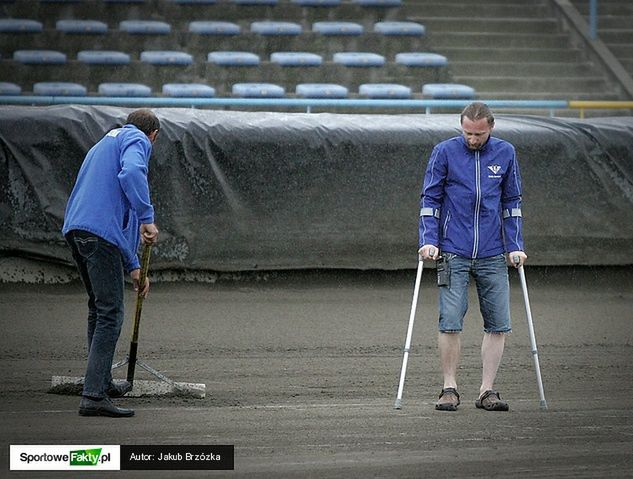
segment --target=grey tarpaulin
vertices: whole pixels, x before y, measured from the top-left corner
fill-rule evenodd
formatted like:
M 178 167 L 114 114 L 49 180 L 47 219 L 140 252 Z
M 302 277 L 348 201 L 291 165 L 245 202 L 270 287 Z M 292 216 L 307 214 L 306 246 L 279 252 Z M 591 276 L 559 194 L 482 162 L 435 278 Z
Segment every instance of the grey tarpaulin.
M 460 133 L 458 115 L 360 115 L 240 112 L 182 109 L 155 109 L 163 125 L 150 165 L 150 185 L 161 232 L 159 245 L 154 249 L 153 268 L 226 271 L 316 268 L 398 269 L 415 267 L 420 188 L 427 159 L 435 143 Z M 631 264 L 633 256 L 633 117 L 576 120 L 498 114 L 494 135 L 511 141 L 517 148 L 524 186 L 524 235 L 531 264 L 548 265 Z M 70 257 L 60 232 L 65 204 L 85 152 L 109 129 L 123 123 L 130 109 L 110 107 L 56 106 L 52 107 L 0 107 L 0 255 L 33 257 L 70 264 Z

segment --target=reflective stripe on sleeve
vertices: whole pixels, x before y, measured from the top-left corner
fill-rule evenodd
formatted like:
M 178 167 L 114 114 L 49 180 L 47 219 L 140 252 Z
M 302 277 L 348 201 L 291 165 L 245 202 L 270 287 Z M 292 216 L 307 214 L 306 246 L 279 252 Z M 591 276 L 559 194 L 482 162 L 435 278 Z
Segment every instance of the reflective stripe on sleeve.
M 434 216 L 434 217 L 439 219 L 440 217 L 440 213 L 439 209 L 436 209 L 428 207 L 421 208 L 420 215 L 421 216 Z
M 507 209 L 506 208 L 503 212 L 503 218 L 505 219 L 511 217 L 522 217 L 522 213 L 520 208 L 512 208 L 511 210 Z

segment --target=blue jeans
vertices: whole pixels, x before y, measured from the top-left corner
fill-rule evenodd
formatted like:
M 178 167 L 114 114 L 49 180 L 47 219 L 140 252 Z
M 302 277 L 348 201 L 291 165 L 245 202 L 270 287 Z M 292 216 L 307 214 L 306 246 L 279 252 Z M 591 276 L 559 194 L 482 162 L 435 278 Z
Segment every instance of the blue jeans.
M 83 395 L 96 398 L 103 398 L 112 379 L 111 372 L 114 353 L 124 318 L 124 278 L 123 259 L 118 247 L 89 232 L 74 230 L 65 235 L 82 280 L 88 295 L 88 322 L 87 329 L 88 351 L 88 360 L 84 382 Z
M 480 309 L 483 319 L 485 333 L 506 333 L 511 331 L 508 268 L 503 254 L 487 258 L 473 259 L 461 257 L 454 254 L 446 253 L 444 255 L 449 268 L 449 285 L 440 287 L 439 316 L 439 331 L 444 332 L 462 332 L 464 317 L 468 308 L 468 288 L 471 276 L 475 281 L 478 294 Z

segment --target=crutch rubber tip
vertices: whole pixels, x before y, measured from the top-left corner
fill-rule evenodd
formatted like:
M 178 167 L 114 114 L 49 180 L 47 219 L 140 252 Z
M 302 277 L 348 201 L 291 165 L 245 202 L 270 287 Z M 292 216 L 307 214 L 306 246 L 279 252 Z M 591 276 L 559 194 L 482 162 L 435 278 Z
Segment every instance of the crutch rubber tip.
M 400 399 L 396 399 L 394 407 L 394 409 L 401 409 L 401 401 Z
M 541 402 L 540 400 L 540 408 L 543 410 L 547 410 L 548 408 L 546 400 L 542 400 Z

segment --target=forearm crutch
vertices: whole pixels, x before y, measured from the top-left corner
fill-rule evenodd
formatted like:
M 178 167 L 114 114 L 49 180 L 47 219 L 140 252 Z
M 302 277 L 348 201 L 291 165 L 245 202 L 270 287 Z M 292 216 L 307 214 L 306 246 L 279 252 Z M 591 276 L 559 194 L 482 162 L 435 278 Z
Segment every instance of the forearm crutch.
M 410 314 L 407 334 L 405 344 L 399 384 L 396 401 L 394 407 L 396 409 L 400 409 L 402 397 L 408 359 L 412 337 L 413 326 L 415 318 L 419 291 L 423 269 L 423 260 L 419 258 L 413 297 Z
M 519 276 L 521 283 L 525 306 L 531 345 L 531 349 L 537 380 L 539 392 L 541 409 L 547 410 L 547 403 L 545 398 L 543 385 L 542 381 L 535 335 L 531 311 L 527 288 L 527 284 L 523 265 L 518 267 Z M 516 255 L 513 259 L 515 264 L 519 263 L 519 259 Z

